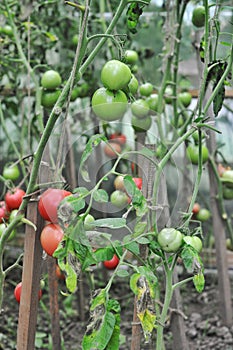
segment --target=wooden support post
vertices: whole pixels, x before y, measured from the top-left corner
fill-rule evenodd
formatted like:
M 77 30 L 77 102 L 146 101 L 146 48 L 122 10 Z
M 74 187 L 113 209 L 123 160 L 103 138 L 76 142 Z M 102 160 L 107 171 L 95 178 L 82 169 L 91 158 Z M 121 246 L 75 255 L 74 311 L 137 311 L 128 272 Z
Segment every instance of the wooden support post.
M 60 324 L 59 312 L 58 297 L 58 282 L 56 274 L 56 261 L 53 257 L 47 256 L 48 281 L 49 285 L 49 291 L 50 307 L 51 327 L 52 339 L 53 349 L 56 350 L 61 350 Z
M 39 240 L 40 238 L 40 233 L 44 222 L 38 213 L 37 206 L 37 201 L 31 200 L 28 205 L 26 218 L 36 225 L 37 229 L 36 232 L 33 227 L 27 224 L 26 226 L 24 249 L 24 259 L 23 263 L 22 284 L 19 312 L 17 336 L 17 350 L 32 350 L 35 346 L 35 339 L 37 318 L 38 300 L 38 292 L 40 288 L 40 283 L 42 259 L 42 248 Z
M 226 245 L 226 238 L 223 219 L 222 221 L 217 199 L 218 191 L 218 187 L 214 172 L 210 164 L 209 163 L 208 169 L 209 173 L 210 191 L 210 205 L 212 214 L 213 226 L 215 241 L 216 257 L 218 276 L 219 305 L 219 312 L 221 316 L 223 323 L 228 326 L 232 326 L 232 304 L 231 300 L 230 277 L 228 271 L 228 267 Z M 208 147 L 210 155 L 213 155 L 216 149 L 216 140 L 215 133 L 211 131 L 209 134 L 210 136 L 207 142 Z M 215 118 L 212 115 L 212 120 Z M 210 110 L 210 116 L 212 114 Z

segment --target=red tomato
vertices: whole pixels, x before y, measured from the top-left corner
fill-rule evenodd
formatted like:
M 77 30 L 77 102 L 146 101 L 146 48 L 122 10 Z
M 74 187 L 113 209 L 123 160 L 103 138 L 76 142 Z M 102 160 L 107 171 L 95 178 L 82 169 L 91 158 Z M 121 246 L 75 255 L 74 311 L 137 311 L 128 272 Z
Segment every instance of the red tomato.
M 136 178 L 133 178 L 133 180 L 138 188 L 139 189 L 141 190 L 142 188 L 142 178 L 138 177 L 134 177 Z
M 199 203 L 194 203 L 192 211 L 194 215 L 198 214 L 200 210 L 200 206 Z
M 118 143 L 114 142 L 111 142 L 111 146 L 107 144 L 104 147 L 104 151 L 105 155 L 106 155 L 110 158 L 116 158 L 117 156 L 115 152 L 116 151 L 117 153 L 121 153 L 121 147 Z
M 57 223 L 58 222 L 57 209 L 61 201 L 66 197 L 72 194 L 71 193 L 71 192 L 61 189 L 50 188 L 43 192 L 42 194 L 39 201 L 38 208 L 40 214 L 44 219 L 53 223 Z
M 5 201 L 0 201 L 0 223 L 4 221 L 4 219 L 7 219 L 8 217 L 8 209 L 6 205 Z
M 20 206 L 22 202 L 23 198 L 25 195 L 26 194 L 25 191 L 19 188 L 15 188 L 15 189 L 8 191 L 5 196 L 5 200 L 6 204 L 9 209 L 9 210 L 18 209 Z
M 110 135 L 110 140 L 114 140 L 114 142 L 116 142 L 120 144 L 120 145 L 124 145 L 126 142 L 126 136 L 124 134 L 120 133 L 114 133 Z
M 116 254 L 114 254 L 112 259 L 111 260 L 107 260 L 103 262 L 103 263 L 106 268 L 111 270 L 116 268 L 116 267 L 119 263 L 119 259 Z
M 59 244 L 62 240 L 64 235 L 63 231 L 59 225 L 55 224 L 47 224 L 43 229 L 41 233 L 40 239 L 41 245 L 43 249 L 48 255 L 52 256 L 54 252 L 57 248 Z
M 19 282 L 16 286 L 14 290 L 14 294 L 15 298 L 19 304 L 20 302 L 21 292 L 22 286 L 22 282 Z M 38 292 L 38 300 L 40 300 L 42 296 L 42 292 L 41 288 Z
M 56 275 L 58 279 L 63 280 L 65 279 L 65 275 L 58 265 L 56 263 Z

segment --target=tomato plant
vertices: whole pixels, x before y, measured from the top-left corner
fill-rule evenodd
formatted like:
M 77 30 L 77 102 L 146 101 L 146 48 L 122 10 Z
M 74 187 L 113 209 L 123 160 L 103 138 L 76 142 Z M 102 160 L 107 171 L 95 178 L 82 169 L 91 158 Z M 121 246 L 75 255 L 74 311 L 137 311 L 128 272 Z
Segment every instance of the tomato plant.
M 17 302 L 20 303 L 21 295 L 22 286 L 22 282 L 19 282 L 16 286 L 14 290 L 14 295 Z M 40 300 L 42 296 L 42 290 L 41 288 L 38 292 L 38 300 Z
M 110 60 L 104 65 L 101 71 L 101 80 L 103 84 L 107 89 L 116 91 L 117 90 L 121 90 L 127 86 L 130 81 L 131 77 L 131 71 L 129 67 L 127 65 L 120 61 L 116 60 Z
M 6 179 L 14 181 L 18 179 L 20 175 L 20 172 L 18 166 L 15 164 L 7 164 L 4 166 L 3 173 L 3 177 Z
M 158 242 L 163 250 L 168 253 L 173 253 L 177 251 L 181 246 L 183 240 L 183 236 L 181 232 L 180 231 L 173 228 L 163 228 L 159 233 L 157 238 Z
M 56 250 L 59 244 L 62 240 L 64 236 L 63 230 L 61 228 L 58 224 L 47 224 L 43 229 L 41 233 L 40 239 L 41 245 L 43 249 L 49 256 L 53 256 L 54 251 Z
M 7 191 L 6 195 L 5 196 L 5 200 L 6 204 L 9 209 L 9 210 L 18 209 L 20 206 L 23 200 L 23 198 L 25 195 L 26 194 L 24 190 L 20 188 L 14 188 L 14 189 Z
M 104 261 L 103 264 L 107 269 L 111 270 L 116 268 L 116 267 L 119 263 L 119 259 L 115 253 L 112 258 L 112 259 Z
M 71 195 L 71 192 L 61 189 L 54 188 L 50 188 L 43 192 L 39 199 L 38 208 L 39 212 L 43 219 L 49 221 L 53 223 L 57 223 L 58 221 L 57 211 L 59 205 L 64 198 Z
M 125 190 L 124 181 L 124 176 L 122 175 L 118 175 L 114 180 L 114 186 L 116 190 L 120 190 L 123 191 Z

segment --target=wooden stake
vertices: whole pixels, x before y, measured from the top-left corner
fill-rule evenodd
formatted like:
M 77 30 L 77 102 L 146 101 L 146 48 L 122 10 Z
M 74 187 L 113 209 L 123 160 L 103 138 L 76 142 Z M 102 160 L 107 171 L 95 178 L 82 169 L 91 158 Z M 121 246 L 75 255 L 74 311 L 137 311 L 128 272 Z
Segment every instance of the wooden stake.
M 17 336 L 17 350 L 32 350 L 35 346 L 35 338 L 37 318 L 38 300 L 38 292 L 40 288 L 41 267 L 42 261 L 42 248 L 39 240 L 42 227 L 43 227 L 43 221 L 37 210 L 37 201 L 31 200 L 28 205 L 27 212 L 27 219 L 34 223 L 37 228 L 36 233 L 32 226 L 27 225 L 26 227 L 24 249 L 24 255 L 22 279 L 22 286 L 20 302 L 19 313 Z

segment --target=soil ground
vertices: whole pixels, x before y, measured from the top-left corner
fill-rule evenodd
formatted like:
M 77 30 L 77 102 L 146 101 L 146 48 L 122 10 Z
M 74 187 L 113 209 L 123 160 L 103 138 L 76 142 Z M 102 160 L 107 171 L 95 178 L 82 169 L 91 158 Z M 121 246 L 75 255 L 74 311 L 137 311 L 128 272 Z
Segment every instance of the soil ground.
M 182 288 L 181 292 L 183 303 L 183 312 L 187 318 L 185 321 L 186 333 L 189 345 L 187 350 L 195 350 L 208 349 L 215 350 L 220 349 L 229 350 L 233 350 L 233 327 L 227 327 L 223 325 L 219 315 L 218 300 L 219 300 L 217 283 L 218 283 L 216 271 L 206 274 L 206 285 L 204 291 L 200 294 L 197 293 L 191 283 Z M 63 349 L 68 350 L 77 350 L 82 349 L 81 344 L 82 338 L 85 331 L 89 315 L 90 290 L 88 280 L 84 278 L 83 283 L 85 295 L 85 305 L 83 305 L 85 312 L 85 321 L 80 321 L 80 315 L 78 303 L 78 293 L 67 297 L 59 293 L 60 323 Z M 17 323 L 19 306 L 13 296 L 14 286 L 20 281 L 21 271 L 18 269 L 11 272 L 6 281 L 5 286 L 5 295 L 4 299 L 3 310 L 0 316 L 0 350 L 9 350 L 16 349 Z M 121 350 L 129 350 L 131 342 L 131 326 L 133 311 L 133 295 L 128 286 L 128 280 L 121 278 L 114 282 L 111 290 L 112 296 L 120 302 L 121 306 Z M 47 282 L 45 274 L 45 279 L 46 285 L 39 306 L 35 350 L 52 349 L 51 340 L 51 326 L 49 310 L 49 300 Z M 174 344 L 169 321 L 169 318 L 165 330 L 166 350 L 178 350 Z M 104 287 L 104 278 L 109 278 L 109 273 L 98 267 L 94 272 L 97 287 Z M 155 348 L 154 342 L 146 345 L 142 338 L 141 350 L 151 350 Z M 65 290 L 64 281 L 59 280 L 59 284 L 60 290 Z M 233 279 L 231 276 L 231 286 L 233 289 Z

